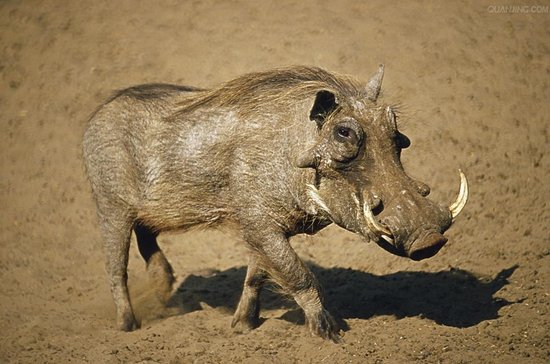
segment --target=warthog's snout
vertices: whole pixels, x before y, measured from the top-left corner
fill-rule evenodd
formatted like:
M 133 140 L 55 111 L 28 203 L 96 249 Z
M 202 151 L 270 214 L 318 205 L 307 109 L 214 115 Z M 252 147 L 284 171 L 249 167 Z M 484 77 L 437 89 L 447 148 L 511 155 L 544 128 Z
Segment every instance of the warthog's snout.
M 461 185 L 457 200 L 449 207 L 440 205 L 426 198 L 424 193 L 414 193 L 404 189 L 394 198 L 375 216 L 373 212 L 380 209 L 371 209 L 367 201 L 363 207 L 366 223 L 369 233 L 369 238 L 374 233 L 374 240 L 387 251 L 400 256 L 406 256 L 416 261 L 432 257 L 445 245 L 447 239 L 443 234 L 450 226 L 465 205 L 468 195 L 468 185 L 465 175 L 460 171 Z

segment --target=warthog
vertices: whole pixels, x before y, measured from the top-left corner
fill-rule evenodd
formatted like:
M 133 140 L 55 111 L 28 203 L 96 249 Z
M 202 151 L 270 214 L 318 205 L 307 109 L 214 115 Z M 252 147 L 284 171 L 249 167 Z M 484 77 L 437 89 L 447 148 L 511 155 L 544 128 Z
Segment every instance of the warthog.
M 211 90 L 163 84 L 149 84 L 129 88 L 115 94 L 92 115 L 83 142 L 85 163 L 95 198 L 107 257 L 106 266 L 116 307 L 117 325 L 127 331 L 138 328 L 127 290 L 127 268 L 131 230 L 135 231 L 138 247 L 161 300 L 169 298 L 174 280 L 172 269 L 155 240 L 160 232 L 170 230 L 187 230 L 194 227 L 216 227 L 225 222 L 236 227 L 250 248 L 249 263 L 241 298 L 233 318 L 232 327 L 239 323 L 253 329 L 259 322 L 259 293 L 265 281 L 270 279 L 292 296 L 303 310 L 311 332 L 326 339 L 339 340 L 339 327 L 324 306 L 318 282 L 289 244 L 288 238 L 299 233 L 313 234 L 332 223 L 377 243 L 392 253 L 418 260 L 434 256 L 447 241 L 443 234 L 465 205 L 467 197 L 467 183 L 462 171 L 459 197 L 450 207 L 437 204 L 426 198 L 430 191 L 429 186 L 408 177 L 400 161 L 401 150 L 411 145 L 409 139 L 398 130 L 394 110 L 378 99 L 384 69 L 382 65 L 366 85 L 315 67 L 295 67 L 245 75 Z

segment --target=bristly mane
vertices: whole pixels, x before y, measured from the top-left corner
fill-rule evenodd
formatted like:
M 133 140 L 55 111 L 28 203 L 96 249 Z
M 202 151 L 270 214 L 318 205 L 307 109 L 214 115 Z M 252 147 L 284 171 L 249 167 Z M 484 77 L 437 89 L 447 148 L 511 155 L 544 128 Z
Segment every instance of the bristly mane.
M 297 66 L 261 72 L 250 73 L 228 82 L 216 88 L 191 94 L 179 103 L 175 116 L 191 112 L 200 107 L 230 107 L 238 105 L 241 112 L 251 111 L 268 103 L 285 99 L 296 100 L 314 94 L 320 90 L 327 90 L 344 99 L 349 97 L 358 98 L 366 98 L 365 88 L 351 78 L 331 73 L 316 67 Z

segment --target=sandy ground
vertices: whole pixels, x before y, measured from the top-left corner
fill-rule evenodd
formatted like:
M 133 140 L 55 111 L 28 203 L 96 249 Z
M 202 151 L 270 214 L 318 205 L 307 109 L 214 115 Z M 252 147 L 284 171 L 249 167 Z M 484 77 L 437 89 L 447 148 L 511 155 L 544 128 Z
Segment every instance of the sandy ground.
M 0 362 L 106 362 L 208 362 L 447 363 L 546 363 L 550 361 L 549 311 L 550 195 L 549 99 L 550 61 L 550 12 L 502 13 L 495 2 L 404 2 L 390 7 L 383 1 L 131 1 L 0 1 L 0 209 Z M 295 64 L 315 65 L 366 80 L 382 61 L 386 66 L 384 93 L 401 106 L 405 128 L 414 145 L 402 155 L 408 172 L 430 184 L 436 200 L 451 201 L 458 187 L 458 167 L 468 173 L 472 198 L 460 218 L 447 234 L 451 242 L 435 257 L 418 263 L 395 257 L 334 226 L 312 237 L 296 237 L 291 243 L 324 284 L 329 308 L 349 324 L 342 345 L 311 337 L 295 304 L 270 291 L 263 297 L 262 326 L 248 333 L 234 332 L 229 326 L 244 276 L 246 260 L 244 244 L 233 236 L 211 231 L 161 236 L 160 241 L 179 277 L 173 301 L 186 310 L 167 310 L 157 304 L 147 283 L 144 266 L 133 243 L 129 270 L 131 295 L 143 328 L 130 334 L 114 330 L 114 308 L 108 288 L 94 206 L 81 158 L 81 139 L 89 113 L 115 89 L 146 82 L 167 82 L 209 87 L 250 71 Z

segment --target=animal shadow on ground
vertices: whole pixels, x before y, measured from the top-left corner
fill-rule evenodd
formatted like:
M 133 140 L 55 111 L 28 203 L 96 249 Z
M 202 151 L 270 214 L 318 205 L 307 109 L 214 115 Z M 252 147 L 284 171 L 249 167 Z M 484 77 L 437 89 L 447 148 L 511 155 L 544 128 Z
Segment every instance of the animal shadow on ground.
M 392 315 L 397 318 L 412 317 L 420 317 L 432 320 L 439 324 L 461 328 L 473 326 L 483 321 L 498 318 L 498 312 L 502 307 L 515 303 L 493 296 L 508 283 L 508 279 L 518 267 L 517 265 L 501 271 L 493 278 L 479 277 L 468 271 L 454 268 L 438 272 L 404 271 L 380 276 L 348 268 L 325 268 L 310 263 L 309 266 L 325 289 L 324 295 L 327 308 L 341 319 L 355 318 L 366 319 L 380 315 Z M 168 303 L 172 307 L 176 307 L 180 313 L 202 309 L 201 303 L 233 313 L 239 300 L 247 267 L 239 267 L 221 271 L 211 272 L 207 275 L 190 275 L 186 277 Z M 281 296 L 277 288 L 269 286 L 262 291 L 261 306 L 263 310 L 289 309 L 279 318 L 299 324 L 304 324 L 303 313 L 293 301 Z

